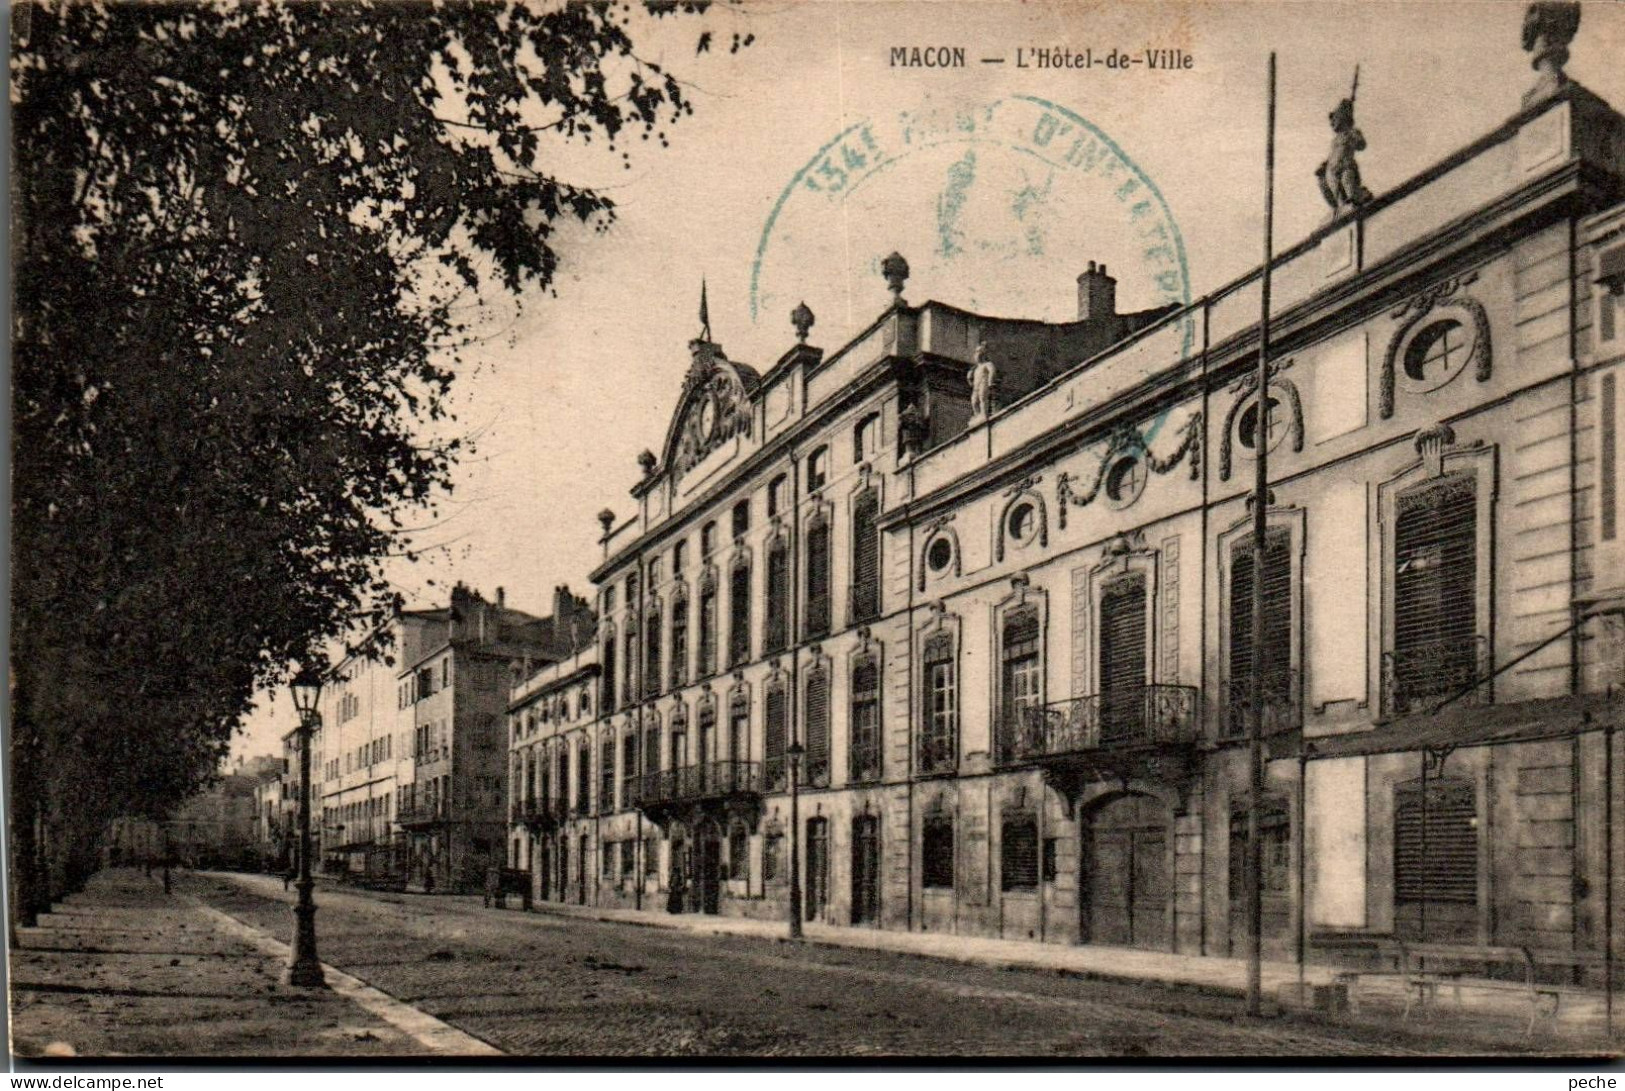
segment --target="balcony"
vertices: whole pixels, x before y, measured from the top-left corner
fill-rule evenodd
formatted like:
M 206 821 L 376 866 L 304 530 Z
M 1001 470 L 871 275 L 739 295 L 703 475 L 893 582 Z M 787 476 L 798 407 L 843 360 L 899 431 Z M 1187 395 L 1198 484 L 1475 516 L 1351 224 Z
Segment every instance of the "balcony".
M 665 814 L 678 809 L 735 802 L 757 802 L 763 791 L 761 763 L 742 761 L 718 761 L 669 770 L 650 772 L 637 778 L 636 807 L 653 815 Z
M 1492 699 L 1487 679 L 1490 672 L 1488 639 L 1478 634 L 1410 644 L 1402 649 L 1384 653 L 1382 659 L 1382 714 L 1389 718 L 1430 713 L 1443 701 L 1454 699 L 1456 704 L 1488 704 Z
M 450 818 L 449 808 L 442 802 L 438 804 L 430 803 L 418 803 L 400 809 L 397 814 L 397 821 L 402 828 L 421 828 L 448 822 Z
M 1264 709 L 1263 736 L 1269 736 L 1296 730 L 1302 727 L 1301 687 L 1299 673 L 1289 668 L 1264 671 L 1263 682 Z M 1223 715 L 1223 737 L 1229 739 L 1246 738 L 1248 734 L 1252 702 L 1250 677 L 1242 676 L 1226 681 L 1226 699 Z
M 1091 779 L 1182 779 L 1190 774 L 1200 734 L 1199 691 L 1193 686 L 1145 685 L 1023 709 L 999 725 L 995 757 L 1002 766 L 1041 766 L 1057 774 L 1063 792 Z
M 556 828 L 568 820 L 568 806 L 565 800 L 557 798 L 533 798 L 523 800 L 516 804 L 513 811 L 513 822 L 527 826 L 535 830 L 546 830 Z
M 848 587 L 848 600 L 847 625 L 855 625 L 877 620 L 881 614 L 881 598 L 879 582 L 875 581 L 861 583 L 855 583 Z

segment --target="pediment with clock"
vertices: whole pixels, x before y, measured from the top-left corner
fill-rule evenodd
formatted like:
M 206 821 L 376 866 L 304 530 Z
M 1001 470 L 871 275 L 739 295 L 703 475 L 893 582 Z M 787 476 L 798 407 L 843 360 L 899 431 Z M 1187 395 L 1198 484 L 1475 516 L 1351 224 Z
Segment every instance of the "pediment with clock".
M 665 462 L 674 480 L 679 480 L 739 438 L 750 438 L 753 428 L 753 396 L 761 382 L 756 372 L 751 367 L 728 360 L 720 345 L 699 338 L 689 344 L 693 357 L 664 446 Z

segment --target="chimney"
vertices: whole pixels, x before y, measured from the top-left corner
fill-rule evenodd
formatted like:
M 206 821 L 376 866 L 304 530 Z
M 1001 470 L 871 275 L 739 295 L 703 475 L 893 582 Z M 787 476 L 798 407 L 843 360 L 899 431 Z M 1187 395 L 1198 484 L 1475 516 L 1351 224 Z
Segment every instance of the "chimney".
M 1097 267 L 1095 262 L 1090 261 L 1087 270 L 1077 278 L 1078 288 L 1078 321 L 1098 321 L 1115 317 L 1115 297 L 1116 279 L 1108 275 L 1106 266 L 1102 264 Z
M 496 590 L 497 605 L 499 609 L 505 608 L 505 589 L 499 585 Z

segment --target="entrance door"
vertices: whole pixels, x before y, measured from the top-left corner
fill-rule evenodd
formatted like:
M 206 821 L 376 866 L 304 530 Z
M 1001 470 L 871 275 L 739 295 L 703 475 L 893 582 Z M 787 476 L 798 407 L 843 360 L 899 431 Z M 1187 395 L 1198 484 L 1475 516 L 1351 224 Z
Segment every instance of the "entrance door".
M 1088 896 L 1084 924 L 1088 942 L 1162 950 L 1168 948 L 1168 877 L 1166 816 L 1163 803 L 1149 796 L 1129 795 L 1106 804 L 1095 813 L 1088 832 Z
M 722 859 L 722 851 L 720 835 L 713 827 L 706 827 L 701 831 L 697 847 L 697 864 L 700 904 L 701 911 L 706 914 L 715 915 L 720 912 L 720 871 Z
M 879 920 L 879 825 L 877 816 L 865 814 L 857 817 L 853 824 L 852 869 L 852 924 L 872 924 Z
M 806 873 L 806 893 L 805 916 L 808 921 L 822 918 L 828 899 L 829 853 L 827 819 L 815 818 L 807 821 Z
M 550 839 L 546 837 L 536 839 L 536 857 L 533 862 L 535 871 L 538 878 L 540 900 L 551 900 L 551 859 L 552 855 Z
M 579 904 L 587 905 L 587 887 L 589 864 L 588 856 L 589 850 L 589 837 L 585 834 L 581 834 L 578 841 L 577 865 L 577 897 Z

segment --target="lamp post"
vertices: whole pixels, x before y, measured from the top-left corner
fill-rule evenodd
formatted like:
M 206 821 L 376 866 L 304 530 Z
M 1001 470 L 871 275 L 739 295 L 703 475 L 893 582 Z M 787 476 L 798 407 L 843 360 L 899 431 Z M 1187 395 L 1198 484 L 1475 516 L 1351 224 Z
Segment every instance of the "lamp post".
M 310 863 L 311 754 L 312 738 L 319 717 L 318 704 L 323 681 L 320 673 L 307 665 L 302 668 L 291 684 L 295 707 L 299 716 L 300 786 L 298 818 L 298 858 L 299 862 L 294 941 L 285 980 L 288 985 L 307 987 L 326 987 L 325 978 L 317 953 L 312 877 Z
M 798 940 L 803 934 L 801 881 L 800 877 L 799 784 L 800 768 L 806 748 L 797 740 L 788 749 L 788 756 L 791 814 L 789 912 L 789 937 Z

